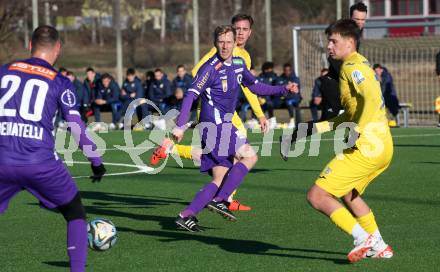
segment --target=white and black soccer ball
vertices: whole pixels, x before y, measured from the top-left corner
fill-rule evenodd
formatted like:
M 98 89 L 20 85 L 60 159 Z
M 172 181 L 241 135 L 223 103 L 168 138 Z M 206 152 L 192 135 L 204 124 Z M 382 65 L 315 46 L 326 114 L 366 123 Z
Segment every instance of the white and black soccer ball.
M 117 240 L 117 231 L 115 225 L 111 221 L 107 219 L 98 218 L 89 222 L 87 226 L 88 234 L 88 243 L 90 248 L 96 250 L 100 251 L 104 251 L 109 249 L 114 246 Z

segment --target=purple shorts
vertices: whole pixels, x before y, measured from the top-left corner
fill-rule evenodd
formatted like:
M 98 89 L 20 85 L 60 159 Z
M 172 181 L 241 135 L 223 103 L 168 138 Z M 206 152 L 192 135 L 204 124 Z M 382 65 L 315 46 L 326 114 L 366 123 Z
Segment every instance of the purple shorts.
M 3 213 L 7 208 L 10 201 L 19 191 L 26 190 L 35 196 L 39 200 L 41 205 L 47 208 L 52 209 L 69 203 L 78 192 L 76 184 L 61 160 L 56 161 L 48 161 L 41 164 L 36 164 L 24 166 L 20 166 L 0 165 L 0 213 Z
M 204 173 L 209 172 L 216 166 L 223 166 L 229 168 L 233 166 L 234 158 L 239 148 L 248 143 L 246 137 L 241 134 L 231 123 L 223 123 L 219 125 L 212 124 L 212 126 L 199 128 L 201 143 L 203 151 L 201 161 L 200 172 Z

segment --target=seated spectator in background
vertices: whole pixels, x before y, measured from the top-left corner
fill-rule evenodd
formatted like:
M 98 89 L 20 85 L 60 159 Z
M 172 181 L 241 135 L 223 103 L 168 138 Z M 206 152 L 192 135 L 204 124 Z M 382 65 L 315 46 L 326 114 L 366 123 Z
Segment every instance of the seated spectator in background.
M 102 88 L 101 80 L 101 76 L 97 73 L 95 72 L 93 68 L 90 67 L 86 69 L 86 77 L 83 84 L 89 95 L 89 101 L 92 103 L 94 100 L 98 91 L 98 90 Z
M 393 117 L 393 118 L 389 123 L 391 128 L 397 126 L 398 120 L 398 113 L 400 108 L 395 87 L 394 86 L 393 79 L 391 75 L 387 69 L 380 64 L 373 64 L 373 68 L 380 82 L 382 94 L 386 107 Z
M 75 88 L 75 92 L 77 100 L 77 104 L 79 108 L 79 111 L 81 115 L 81 119 L 87 124 L 88 118 L 88 114 L 91 110 L 90 105 L 90 96 L 82 83 L 80 82 L 72 71 L 67 71 L 66 76 L 72 83 Z
M 131 102 L 132 102 L 136 99 L 141 98 L 145 98 L 145 95 L 141 80 L 136 76 L 136 72 L 134 68 L 129 68 L 126 72 L 126 78 L 123 83 L 120 96 L 122 104 L 121 114 L 122 112 L 121 121 L 122 122 L 124 117 Z M 148 108 L 147 104 L 142 104 L 136 108 L 136 112 L 137 116 L 139 122 L 148 115 Z
M 58 128 L 67 128 L 67 124 L 66 124 L 62 115 L 61 112 L 59 112 L 56 114 L 55 121 L 55 126 Z M 67 70 L 67 69 L 63 67 L 59 67 L 58 71 L 61 75 L 66 76 Z
M 113 79 L 111 75 L 106 73 L 101 76 L 102 86 L 98 91 L 95 99 L 92 105 L 95 117 L 95 122 L 101 122 L 101 111 L 112 111 L 112 122 L 109 127 L 111 129 L 115 129 L 117 124 L 121 129 L 123 126 L 123 124 L 119 123 L 120 119 L 120 111 L 121 103 L 119 99 L 120 94 L 120 90 L 118 85 Z M 94 129 L 100 129 L 100 125 L 98 123 Z
M 284 98 L 284 102 L 288 110 L 290 120 L 288 128 L 292 128 L 296 127 L 299 122 L 301 122 L 301 116 L 300 105 L 302 98 L 300 91 L 300 79 L 296 75 L 292 68 L 291 64 L 287 63 L 283 65 L 283 73 L 279 76 L 277 81 L 277 85 L 285 85 L 289 83 L 287 82 L 292 82 L 298 84 L 299 93 L 291 93 L 287 94 Z
M 143 86 L 145 95 L 149 100 L 149 89 L 151 85 L 154 80 L 154 72 L 150 70 L 145 73 L 145 80 Z
M 167 108 L 166 111 L 168 111 L 172 109 L 176 109 L 176 110 L 180 111 L 184 96 L 185 91 L 181 88 L 179 87 L 174 90 L 174 94 L 167 98 L 166 99 Z
M 172 86 L 171 88 L 173 93 L 177 88 L 181 88 L 186 94 L 186 92 L 191 85 L 192 81 L 192 76 L 188 74 L 184 66 L 185 65 L 178 65 L 176 69 L 176 76 L 173 80 L 172 82 Z
M 274 116 L 274 109 L 280 107 L 282 102 L 279 96 L 264 96 L 262 102 L 262 106 L 263 110 L 267 113 L 269 120 L 269 128 L 272 129 L 276 128 L 277 122 Z M 274 71 L 274 62 L 265 62 L 261 67 L 262 73 L 258 77 L 259 82 L 269 85 L 276 85 L 277 81 L 277 76 Z
M 167 98 L 172 95 L 171 90 L 171 84 L 161 69 L 157 68 L 154 72 L 154 80 L 151 84 L 149 88 L 149 93 L 148 97 L 160 110 L 163 114 L 164 114 L 167 107 L 166 102 L 166 98 Z
M 324 69 L 321 69 L 320 75 L 319 77 L 315 79 L 313 87 L 311 96 L 310 107 L 312 118 L 313 121 L 316 122 L 320 119 L 318 115 L 318 110 L 322 109 L 321 108 L 322 96 L 321 91 L 322 81 L 322 77 L 326 76 L 327 75 L 329 70 L 327 68 L 322 68 Z
M 66 77 L 67 77 L 67 72 L 68 72 L 66 68 L 64 67 L 60 67 L 58 70 L 59 73 Z

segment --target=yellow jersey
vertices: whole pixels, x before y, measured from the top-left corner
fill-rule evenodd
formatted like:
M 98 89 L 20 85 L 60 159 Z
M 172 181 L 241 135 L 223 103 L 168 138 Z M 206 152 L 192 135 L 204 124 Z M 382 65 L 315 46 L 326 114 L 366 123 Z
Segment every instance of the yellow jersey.
M 355 51 L 342 64 L 339 78 L 340 94 L 341 103 L 344 113 L 328 121 L 321 122 L 317 124 L 318 131 L 322 132 L 330 130 L 329 122 L 334 122 L 333 129 L 343 122 L 352 122 L 356 124 L 355 130 L 360 133 L 360 137 L 356 144 L 369 143 L 373 141 L 367 137 L 373 134 L 382 139 L 390 134 L 384 101 L 382 96 L 380 84 L 367 59 Z
M 257 96 L 250 91 L 247 87 L 242 86 L 242 90 L 251 107 L 257 118 L 263 117 L 264 115 L 263 111 L 261 107 Z M 237 56 L 242 58 L 245 62 L 247 69 L 251 69 L 251 59 L 249 54 L 244 48 L 236 47 L 233 50 L 233 56 Z M 214 47 L 206 54 L 202 58 L 195 66 L 192 70 L 192 76 L 194 77 L 202 65 L 209 59 L 217 53 L 217 49 Z

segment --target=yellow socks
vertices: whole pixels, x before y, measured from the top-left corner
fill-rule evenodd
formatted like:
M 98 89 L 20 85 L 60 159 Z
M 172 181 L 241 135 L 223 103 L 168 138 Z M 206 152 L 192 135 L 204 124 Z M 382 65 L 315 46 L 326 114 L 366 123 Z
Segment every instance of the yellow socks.
M 179 155 L 182 158 L 188 159 L 192 159 L 192 149 L 193 147 L 189 145 L 181 145 L 175 144 L 172 149 L 172 153 L 175 154 Z
M 377 222 L 376 224 L 375 218 L 371 210 L 368 214 L 361 217 L 356 218 L 357 220 L 357 221 L 364 230 L 370 234 L 374 234 L 378 229 Z
M 342 207 L 334 211 L 330 216 L 330 218 L 333 222 L 335 224 L 344 231 L 348 234 L 352 234 L 353 229 L 358 223 L 351 213 L 345 208 Z

